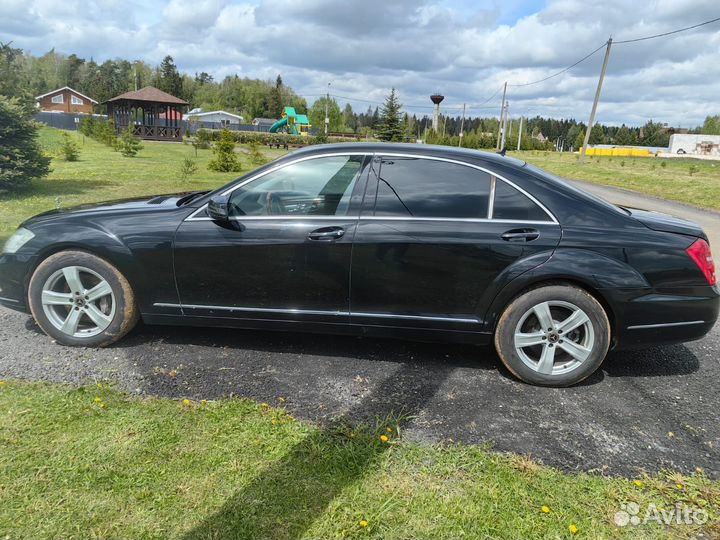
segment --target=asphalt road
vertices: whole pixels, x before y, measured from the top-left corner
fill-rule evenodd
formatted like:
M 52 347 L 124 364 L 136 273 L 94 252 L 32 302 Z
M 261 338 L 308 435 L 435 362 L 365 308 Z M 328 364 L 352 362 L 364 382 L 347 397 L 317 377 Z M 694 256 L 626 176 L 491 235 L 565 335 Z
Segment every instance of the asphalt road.
M 596 374 L 579 386 L 565 389 L 536 388 L 513 380 L 490 348 L 342 337 L 229 330 L 139 326 L 116 346 L 106 349 L 76 349 L 59 346 L 43 335 L 29 316 L 0 308 L 0 378 L 25 378 L 82 384 L 105 380 L 115 381 L 122 389 L 135 393 L 199 399 L 242 396 L 277 405 L 280 396 L 296 417 L 324 423 L 343 415 L 354 421 L 371 421 L 392 411 L 412 415 L 404 430 L 406 439 L 435 441 L 446 440 L 490 444 L 494 449 L 532 455 L 543 462 L 567 470 L 586 470 L 628 475 L 667 468 L 690 472 L 701 466 L 712 478 L 720 478 L 720 325 L 700 342 L 611 354 Z M 656 204 L 667 211 L 666 202 L 641 197 L 642 208 Z M 693 212 L 704 212 L 679 205 L 689 220 Z M 623 192 L 610 189 L 610 195 L 619 203 Z

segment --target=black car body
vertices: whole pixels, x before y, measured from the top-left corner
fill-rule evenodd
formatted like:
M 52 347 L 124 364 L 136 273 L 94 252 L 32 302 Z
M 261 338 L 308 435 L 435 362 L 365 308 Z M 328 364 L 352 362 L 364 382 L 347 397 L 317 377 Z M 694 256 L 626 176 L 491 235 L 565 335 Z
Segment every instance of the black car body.
M 718 317 L 719 292 L 708 271 L 687 252 L 696 242 L 708 239 L 697 225 L 665 215 L 613 206 L 519 160 L 488 153 L 436 146 L 360 144 L 311 146 L 283 157 L 211 193 L 151 198 L 56 210 L 28 219 L 21 227 L 35 235 L 14 252 L 0 256 L 0 304 L 28 312 L 28 287 L 35 268 L 48 256 L 67 249 L 93 253 L 118 269 L 132 286 L 142 320 L 149 324 L 179 324 L 365 334 L 484 343 L 490 342 L 504 310 L 519 293 L 542 283 L 567 283 L 587 291 L 603 306 L 610 324 L 611 346 L 618 348 L 695 340 L 708 333 Z M 272 192 L 252 191 L 253 182 L 272 177 L 287 166 L 307 162 L 319 172 L 342 158 L 356 176 L 344 192 L 311 199 L 296 185 L 304 180 L 277 178 Z M 234 197 L 227 219 L 208 214 L 208 202 L 223 204 Z M 323 189 L 337 180 L 342 168 Z

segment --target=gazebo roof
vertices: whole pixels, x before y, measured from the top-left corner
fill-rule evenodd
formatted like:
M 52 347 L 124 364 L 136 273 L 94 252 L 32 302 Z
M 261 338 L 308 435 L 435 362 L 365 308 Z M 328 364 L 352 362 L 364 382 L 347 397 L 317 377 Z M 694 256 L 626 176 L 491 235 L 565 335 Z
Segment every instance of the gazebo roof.
M 179 98 L 175 97 L 152 86 L 148 86 L 136 91 L 127 92 L 110 99 L 105 103 L 123 100 L 151 102 L 167 104 L 188 105 L 187 102 Z

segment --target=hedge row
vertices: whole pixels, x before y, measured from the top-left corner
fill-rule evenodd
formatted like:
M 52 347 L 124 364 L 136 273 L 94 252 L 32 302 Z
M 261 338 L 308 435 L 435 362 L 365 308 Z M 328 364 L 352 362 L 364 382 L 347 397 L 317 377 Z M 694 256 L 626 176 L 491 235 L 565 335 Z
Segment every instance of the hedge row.
M 329 143 L 352 142 L 356 142 L 356 139 L 350 138 L 315 136 L 310 135 L 306 136 L 299 136 L 283 133 L 251 132 L 238 131 L 230 131 L 235 141 L 242 144 L 251 144 L 253 143 L 262 145 L 271 144 L 308 145 Z M 209 141 L 217 141 L 222 130 L 203 129 L 198 129 L 198 133 L 206 131 Z

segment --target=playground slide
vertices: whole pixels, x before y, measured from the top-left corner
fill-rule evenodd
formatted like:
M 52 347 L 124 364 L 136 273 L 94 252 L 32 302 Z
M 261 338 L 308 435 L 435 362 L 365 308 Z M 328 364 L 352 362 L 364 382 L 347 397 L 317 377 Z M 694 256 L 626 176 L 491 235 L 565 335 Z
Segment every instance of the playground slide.
M 272 125 L 269 130 L 270 133 L 275 133 L 281 128 L 287 125 L 288 121 L 287 117 L 284 117 Z M 293 135 L 298 135 L 297 129 L 294 125 L 290 125 Z

